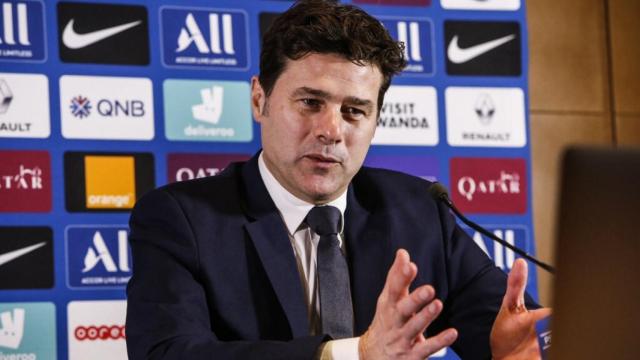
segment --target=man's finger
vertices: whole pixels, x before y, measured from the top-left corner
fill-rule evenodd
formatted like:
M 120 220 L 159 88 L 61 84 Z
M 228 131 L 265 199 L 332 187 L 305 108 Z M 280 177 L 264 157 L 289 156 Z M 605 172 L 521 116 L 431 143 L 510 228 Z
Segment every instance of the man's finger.
M 402 336 L 407 339 L 413 339 L 418 335 L 423 333 L 432 321 L 439 315 L 442 310 L 443 305 L 440 300 L 437 299 L 431 302 L 407 321 L 402 328 Z
M 427 358 L 429 356 L 454 343 L 458 335 L 457 331 L 453 327 L 443 331 L 437 335 L 433 337 L 426 339 L 426 341 L 415 344 L 412 350 L 412 352 L 416 354 L 416 358 L 423 359 Z
M 397 304 L 397 309 L 404 321 L 415 313 L 419 311 L 428 303 L 433 299 L 435 295 L 435 291 L 432 286 L 428 285 L 424 285 L 416 289 L 407 296 L 401 299 Z
M 506 294 L 504 295 L 502 306 L 514 311 L 520 312 L 524 310 L 524 295 L 527 282 L 528 272 L 527 263 L 522 259 L 517 259 L 514 263 L 508 277 Z
M 417 268 L 415 264 L 411 263 L 408 252 L 403 249 L 399 249 L 396 253 L 395 259 L 387 275 L 384 292 L 385 290 L 387 293 L 387 300 L 391 303 L 395 303 L 408 294 L 408 287 L 415 277 L 417 273 Z
M 541 308 L 539 309 L 531 310 L 528 312 L 532 315 L 530 315 L 534 322 L 536 322 L 551 315 L 553 309 L 549 308 Z

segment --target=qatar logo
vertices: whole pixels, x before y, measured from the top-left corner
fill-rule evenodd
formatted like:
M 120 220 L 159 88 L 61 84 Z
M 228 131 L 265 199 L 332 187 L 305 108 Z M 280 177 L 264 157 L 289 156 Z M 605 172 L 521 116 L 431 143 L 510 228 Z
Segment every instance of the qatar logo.
M 81 119 L 89 116 L 91 111 L 92 107 L 90 100 L 86 97 L 85 97 L 79 95 L 72 98 L 70 108 L 73 115 L 74 116 Z
M 452 199 L 461 211 L 472 213 L 494 213 L 498 214 L 513 213 L 521 214 L 527 211 L 527 193 L 526 160 L 519 158 L 514 159 L 496 158 L 452 158 L 450 167 L 451 177 Z

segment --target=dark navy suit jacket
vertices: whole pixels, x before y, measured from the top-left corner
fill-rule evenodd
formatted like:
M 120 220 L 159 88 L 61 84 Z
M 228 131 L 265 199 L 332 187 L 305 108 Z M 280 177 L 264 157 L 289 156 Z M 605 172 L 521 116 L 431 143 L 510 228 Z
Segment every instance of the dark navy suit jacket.
M 328 337 L 309 335 L 308 313 L 292 247 L 284 224 L 259 175 L 256 155 L 247 163 L 231 165 L 218 176 L 172 184 L 150 192 L 140 199 L 132 213 L 130 239 L 134 261 L 133 276 L 128 286 L 127 343 L 129 359 L 313 359 L 319 345 Z M 506 277 L 456 224 L 448 211 L 427 194 L 428 182 L 418 178 L 386 170 L 362 168 L 349 185 L 344 232 L 350 274 L 356 336 L 366 331 L 374 316 L 377 298 L 383 288 L 387 272 L 398 248 L 406 248 L 419 269 L 414 285 L 431 284 L 444 304 L 443 314 L 426 331 L 432 335 L 451 325 L 460 332 L 453 349 L 464 359 L 485 359 L 490 357 L 489 333 L 505 291 Z

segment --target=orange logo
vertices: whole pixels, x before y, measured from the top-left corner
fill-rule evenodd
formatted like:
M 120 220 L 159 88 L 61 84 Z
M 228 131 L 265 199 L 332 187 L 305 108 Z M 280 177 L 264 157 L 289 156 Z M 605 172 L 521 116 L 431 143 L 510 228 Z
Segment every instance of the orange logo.
M 135 177 L 135 159 L 131 156 L 85 156 L 86 207 L 89 209 L 131 209 L 136 201 Z

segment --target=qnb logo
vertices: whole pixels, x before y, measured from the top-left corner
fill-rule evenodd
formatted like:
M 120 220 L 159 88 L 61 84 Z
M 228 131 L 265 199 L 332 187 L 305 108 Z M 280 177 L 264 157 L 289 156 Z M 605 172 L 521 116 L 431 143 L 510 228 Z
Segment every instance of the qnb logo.
M 496 242 L 493 243 L 493 256 L 491 256 L 482 236 L 478 231 L 473 234 L 473 240 L 481 249 L 488 256 L 493 258 L 495 265 L 503 270 L 510 270 L 512 267 L 515 260 L 515 254 L 511 249 L 503 247 L 503 245 Z M 504 240 L 511 245 L 515 245 L 515 234 L 514 230 L 493 230 L 494 235 Z
M 474 109 L 477 116 L 480 122 L 484 125 L 488 125 L 492 120 L 495 114 L 496 108 L 492 99 L 490 95 L 484 93 L 479 95 L 476 101 Z
M 82 118 L 89 117 L 92 107 L 90 100 L 88 98 L 81 96 L 77 96 L 71 99 L 70 109 L 72 113 L 75 117 Z
M 203 103 L 192 106 L 192 114 L 194 119 L 213 124 L 217 124 L 219 122 L 223 108 L 223 93 L 224 89 L 223 87 L 214 85 L 210 88 L 205 88 L 200 91 L 202 102 Z
M 199 168 L 195 170 L 188 168 L 179 168 L 176 173 L 176 180 L 179 181 L 191 180 L 191 179 L 208 177 L 217 175 L 222 169 L 216 168 Z
M 16 175 L 4 175 L 0 176 L 0 189 L 7 189 L 42 190 L 43 188 L 43 172 L 41 168 L 37 167 L 29 168 L 21 164 Z
M 84 267 L 81 272 L 85 273 L 91 271 L 100 263 L 102 263 L 107 272 L 114 273 L 119 271 L 126 272 L 131 272 L 130 267 L 128 254 L 127 237 L 127 230 L 121 230 L 117 232 L 118 242 L 118 267 L 116 264 L 100 232 L 96 231 L 93 237 L 93 247 L 89 247 L 84 258 Z
M 176 52 L 183 52 L 194 44 L 199 52 L 203 54 L 220 54 L 224 53 L 230 55 L 235 55 L 233 37 L 233 30 L 232 16 L 229 14 L 222 14 L 222 16 L 216 13 L 209 13 L 209 32 L 210 36 L 208 44 L 201 30 L 192 13 L 189 13 L 185 19 L 185 26 L 181 30 L 177 41 L 178 45 Z M 222 25 L 220 25 L 220 17 L 222 20 Z
M 15 45 L 30 46 L 31 44 L 29 39 L 28 24 L 27 5 L 24 3 L 18 3 L 16 7 L 17 12 L 14 14 L 13 5 L 14 4 L 7 2 L 2 3 L 3 31 L 3 35 L 0 39 L 0 44 Z M 16 37 L 14 21 L 17 25 L 17 39 Z
M 0 330 L 0 347 L 4 347 L 12 349 L 18 349 L 22 340 L 24 331 L 25 310 L 21 308 L 16 308 L 12 311 L 8 311 L 0 313 L 0 324 L 3 326 Z
M 13 99 L 13 94 L 7 83 L 4 79 L 0 79 L 0 115 L 5 114 L 8 110 L 11 103 Z
M 90 325 L 92 326 L 79 326 L 74 329 L 74 336 L 77 340 L 82 341 L 94 341 L 99 340 L 103 341 L 114 340 L 122 340 L 126 339 L 125 326 L 121 325 L 114 325 L 108 326 L 106 325 L 96 326 Z
M 472 201 L 476 193 L 487 194 L 520 194 L 520 175 L 517 173 L 509 173 L 502 170 L 498 179 L 482 180 L 478 181 L 468 175 L 460 178 L 457 184 L 457 189 L 460 194 L 465 197 L 468 201 Z
M 143 117 L 145 114 L 144 102 L 140 100 L 128 100 L 106 99 L 100 99 L 96 104 L 96 110 L 98 114 L 104 117 Z M 72 98 L 70 107 L 73 115 L 76 117 L 82 118 L 90 116 L 92 108 L 91 102 L 87 97 L 77 96 Z
M 398 37 L 398 41 L 399 41 L 405 44 L 405 57 L 411 61 L 420 62 L 422 61 L 420 41 L 420 28 L 418 22 L 411 22 L 399 21 L 397 25 Z

